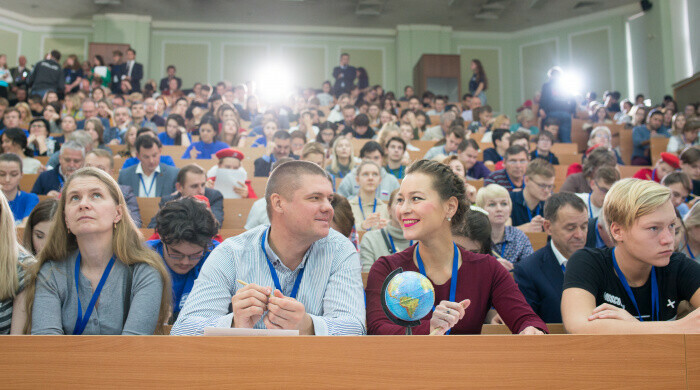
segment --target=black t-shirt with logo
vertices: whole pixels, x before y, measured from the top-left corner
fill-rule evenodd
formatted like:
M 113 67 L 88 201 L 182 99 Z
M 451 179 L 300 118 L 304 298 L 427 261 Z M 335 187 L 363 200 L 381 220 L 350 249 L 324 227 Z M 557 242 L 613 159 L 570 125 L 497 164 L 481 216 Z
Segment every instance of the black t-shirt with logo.
M 572 288 L 581 288 L 591 293 L 596 298 L 596 306 L 607 303 L 624 309 L 634 316 L 638 316 L 637 311 L 614 270 L 611 248 L 599 249 L 585 248 L 576 252 L 567 263 L 564 280 L 563 289 Z M 679 253 L 673 253 L 667 266 L 663 267 L 655 267 L 659 291 L 659 302 L 660 306 L 659 319 L 665 321 L 675 319 L 679 302 L 683 300 L 689 300 L 700 287 L 700 264 Z M 650 321 L 652 312 L 651 307 L 651 277 L 643 286 L 631 288 L 644 321 Z

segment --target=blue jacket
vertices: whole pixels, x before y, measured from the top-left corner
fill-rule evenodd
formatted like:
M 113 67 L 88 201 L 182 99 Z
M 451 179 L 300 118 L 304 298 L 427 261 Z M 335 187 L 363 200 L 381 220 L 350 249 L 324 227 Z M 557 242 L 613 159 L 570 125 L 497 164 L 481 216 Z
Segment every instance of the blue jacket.
M 60 175 L 60 164 L 55 169 L 49 170 L 41 173 L 37 178 L 32 188 L 31 192 L 38 195 L 47 195 L 51 190 L 60 191 L 63 184 L 64 180 Z
M 562 323 L 561 311 L 560 311 L 564 273 L 551 248 L 551 243 L 548 244 L 514 265 L 514 277 L 519 288 L 534 311 L 545 323 Z

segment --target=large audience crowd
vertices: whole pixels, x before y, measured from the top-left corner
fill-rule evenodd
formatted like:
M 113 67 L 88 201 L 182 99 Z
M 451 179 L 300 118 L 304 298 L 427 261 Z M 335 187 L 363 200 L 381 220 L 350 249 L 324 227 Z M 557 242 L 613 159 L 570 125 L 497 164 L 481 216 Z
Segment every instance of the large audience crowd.
M 483 323 L 506 324 L 514 334 L 547 334 L 547 323 L 564 323 L 569 333 L 697 331 L 700 300 L 700 207 L 694 204 L 700 194 L 699 105 L 678 106 L 670 95 L 654 105 L 642 95 L 628 100 L 615 91 L 575 97 L 561 81 L 563 70 L 552 67 L 542 90 L 511 114 L 498 113 L 487 103 L 488 77 L 479 59 L 471 61 L 469 90 L 458 103 L 427 91 L 419 96 L 407 85 L 401 96 L 369 82 L 365 69 L 352 67 L 347 53 L 321 88 L 303 88 L 279 101 L 259 100 L 254 82 L 183 85 L 172 64 L 160 82 L 143 79 L 143 68 L 130 48 L 125 55 L 115 51 L 110 65 L 99 55 L 81 63 L 77 56 L 53 51 L 30 69 L 22 55 L 17 66 L 8 70 L 5 56 L 0 54 L 0 107 L 2 147 L 0 161 L 0 301 L 0 333 L 63 334 L 149 334 L 167 332 L 182 335 L 202 334 L 207 326 L 298 330 L 302 334 L 401 334 L 405 330 L 388 319 L 381 305 L 383 279 L 398 267 L 427 275 L 435 287 L 436 307 L 413 331 L 418 334 L 479 334 Z M 233 213 L 247 215 L 244 233 L 222 238 L 222 222 Z M 142 220 L 139 198 L 159 198 L 158 213 L 150 220 Z M 255 199 L 253 203 L 234 203 L 250 209 L 224 209 L 224 199 Z M 631 155 L 626 157 L 619 132 L 631 132 Z M 533 248 L 532 235 L 543 233 L 550 237 L 543 248 Z M 652 156 L 652 142 L 667 138 L 665 152 Z M 268 178 L 264 192 L 254 189 L 253 178 Z M 139 228 L 156 229 L 145 239 Z

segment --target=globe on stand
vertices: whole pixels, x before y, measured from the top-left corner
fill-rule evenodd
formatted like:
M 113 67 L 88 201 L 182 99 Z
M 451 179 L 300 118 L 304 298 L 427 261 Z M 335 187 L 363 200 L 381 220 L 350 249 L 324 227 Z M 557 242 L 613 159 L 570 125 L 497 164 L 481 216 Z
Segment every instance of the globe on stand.
M 392 272 L 386 277 L 381 290 L 381 301 L 384 312 L 391 321 L 400 326 L 406 327 L 406 334 L 411 336 L 412 332 L 411 328 L 420 325 L 420 320 L 428 314 L 433 308 L 435 300 L 435 294 L 433 285 L 428 278 L 419 273 L 411 271 L 403 272 L 403 268 L 398 268 Z

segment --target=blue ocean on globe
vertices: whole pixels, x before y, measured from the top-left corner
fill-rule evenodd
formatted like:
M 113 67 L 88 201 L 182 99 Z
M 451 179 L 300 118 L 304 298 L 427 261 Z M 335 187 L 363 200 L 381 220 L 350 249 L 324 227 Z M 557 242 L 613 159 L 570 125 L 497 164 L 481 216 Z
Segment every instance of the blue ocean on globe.
M 385 298 L 388 309 L 393 315 L 402 320 L 407 321 L 414 321 L 419 320 L 426 316 L 433 308 L 435 297 L 434 287 L 429 279 L 417 272 L 407 271 L 398 274 L 391 279 L 385 292 Z

